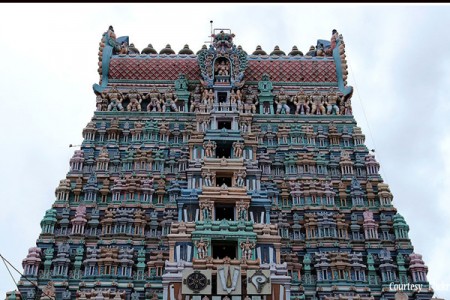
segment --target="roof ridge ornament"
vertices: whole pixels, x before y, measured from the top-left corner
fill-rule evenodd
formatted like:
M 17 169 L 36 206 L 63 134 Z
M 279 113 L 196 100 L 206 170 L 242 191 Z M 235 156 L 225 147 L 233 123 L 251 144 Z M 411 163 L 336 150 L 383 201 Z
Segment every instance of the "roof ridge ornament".
M 214 33 L 210 36 L 214 38 L 213 41 L 212 45 L 216 48 L 216 52 L 217 51 L 220 53 L 230 52 L 230 49 L 234 48 L 233 39 L 236 35 L 233 33 L 231 33 L 231 29 L 221 28 L 214 28 Z M 218 33 L 216 32 L 219 31 Z M 229 31 L 227 32 L 224 31 Z
M 230 29 L 222 28 L 215 28 L 211 36 L 213 40 L 208 49 L 204 48 L 198 52 L 197 57 L 201 72 L 202 79 L 201 81 L 204 88 L 213 88 L 215 85 L 226 86 L 233 88 L 238 87 L 238 88 L 242 87 L 244 83 L 243 79 L 245 70 L 247 66 L 247 55 L 243 49 L 237 47 L 233 43 L 233 39 L 235 36 Z

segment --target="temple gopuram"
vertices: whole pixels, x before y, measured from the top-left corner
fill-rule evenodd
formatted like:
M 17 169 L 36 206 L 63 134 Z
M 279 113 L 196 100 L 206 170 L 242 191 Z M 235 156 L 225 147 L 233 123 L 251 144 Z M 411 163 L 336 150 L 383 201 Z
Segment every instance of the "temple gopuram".
M 93 85 L 94 115 L 82 132 L 83 142 L 70 160 L 70 170 L 56 188 L 54 202 L 41 221 L 41 234 L 23 262 L 23 273 L 18 284 L 19 290 L 7 293 L 6 299 L 65 299 L 238 300 L 355 300 L 432 299 L 433 292 L 427 279 L 428 270 L 420 254 L 416 254 L 408 234 L 409 227 L 393 204 L 393 195 L 379 173 L 379 163 L 365 145 L 365 138 L 352 113 L 352 87 L 347 85 L 347 62 L 343 37 L 334 29 L 330 40 L 320 40 L 304 54 L 296 46 L 287 54 L 277 46 L 268 54 L 259 45 L 251 54 L 235 44 L 235 36 L 230 29 L 212 29 L 211 42 L 195 53 L 187 45 L 177 53 L 168 45 L 158 53 L 151 44 L 140 52 L 125 36 L 117 37 L 111 25 L 101 38 L 98 56 L 99 83 Z

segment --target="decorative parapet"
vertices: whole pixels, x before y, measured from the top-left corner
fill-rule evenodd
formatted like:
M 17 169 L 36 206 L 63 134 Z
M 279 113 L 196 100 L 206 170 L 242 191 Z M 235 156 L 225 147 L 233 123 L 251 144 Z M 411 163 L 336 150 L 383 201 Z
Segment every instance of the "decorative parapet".
M 118 52 L 122 43 L 128 43 L 128 36 L 116 38 L 114 31 L 113 26 L 109 26 L 108 30 L 102 35 L 102 39 L 100 43 L 99 52 L 99 64 L 98 62 L 99 67 L 98 71 L 100 75 L 100 85 L 96 84 L 93 85 L 94 92 L 101 93 L 108 83 L 109 66 L 112 55 Z
M 345 45 L 342 34 L 336 39 L 337 45 L 333 50 L 333 57 L 336 65 L 336 69 L 338 81 L 338 85 L 341 92 L 346 96 L 350 95 L 348 99 L 349 101 L 354 88 L 347 86 L 347 77 L 348 73 L 347 68 L 347 63 L 345 51 Z

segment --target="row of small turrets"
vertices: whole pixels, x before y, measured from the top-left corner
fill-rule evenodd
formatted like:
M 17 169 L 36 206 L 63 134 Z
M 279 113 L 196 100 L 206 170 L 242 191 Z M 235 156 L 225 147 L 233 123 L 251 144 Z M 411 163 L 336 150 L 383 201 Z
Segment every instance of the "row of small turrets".
M 136 48 L 132 42 L 129 46 L 123 45 L 123 47 L 127 47 L 127 54 L 158 54 L 157 50 L 153 48 L 152 44 L 148 44 L 148 46 L 141 51 Z M 286 56 L 286 54 L 278 45 L 274 47 L 274 50 L 268 55 L 273 56 Z M 167 44 L 166 47 L 160 50 L 159 54 L 165 54 L 167 55 L 176 54 L 174 50 L 172 49 L 170 44 Z M 288 54 L 288 56 L 304 56 L 303 52 L 299 50 L 297 46 L 293 45 L 292 50 Z M 178 52 L 178 54 L 193 55 L 194 53 L 187 44 Z M 267 52 L 263 50 L 259 44 L 251 55 L 267 55 Z M 316 50 L 315 46 L 311 46 L 309 50 L 306 55 L 311 56 L 316 56 Z M 206 45 L 203 45 L 202 49 L 196 52 L 198 54 L 203 49 L 207 49 Z M 242 48 L 240 45 L 238 48 Z M 125 54 L 125 51 L 122 52 Z
M 312 45 L 306 54 L 306 56 L 332 56 L 332 51 L 336 45 L 337 40 L 339 37 L 337 30 L 333 29 L 332 34 L 330 45 L 324 45 L 321 39 L 322 43 L 318 43 L 317 48 Z M 139 51 L 132 42 L 129 47 L 124 41 L 121 46 L 120 54 L 139 54 Z M 272 56 L 286 56 L 286 54 L 277 44 L 269 55 Z M 140 54 L 157 54 L 158 52 L 153 48 L 152 44 L 148 44 L 148 46 L 141 51 Z M 303 52 L 299 50 L 297 46 L 293 45 L 292 50 L 288 54 L 288 56 L 303 56 Z M 158 54 L 167 54 L 165 55 L 175 54 L 175 52 L 168 43 L 165 48 L 163 48 Z M 194 54 L 187 44 L 177 53 L 180 54 L 185 54 L 190 55 Z M 267 55 L 266 50 L 265 52 L 259 44 L 251 55 Z M 195 53 L 198 55 L 203 49 L 207 49 L 207 45 L 203 45 L 201 49 Z M 242 49 L 242 47 L 238 45 L 238 49 Z

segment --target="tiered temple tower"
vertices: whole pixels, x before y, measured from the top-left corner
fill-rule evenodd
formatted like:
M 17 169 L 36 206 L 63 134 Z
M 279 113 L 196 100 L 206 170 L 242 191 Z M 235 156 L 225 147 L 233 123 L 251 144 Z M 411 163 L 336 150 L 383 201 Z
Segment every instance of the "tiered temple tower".
M 260 46 L 250 55 L 234 43 L 234 36 L 229 29 L 214 30 L 213 42 L 194 54 L 187 45 L 177 54 L 168 45 L 158 53 L 150 45 L 140 53 L 132 44 L 128 46 L 128 36 L 117 38 L 111 26 L 103 35 L 100 45 L 99 64 L 100 83 L 93 86 L 96 97 L 96 110 L 92 119 L 83 130 L 83 142 L 70 161 L 70 171 L 55 190 L 55 202 L 41 221 L 42 232 L 23 263 L 24 272 L 17 291 L 8 294 L 6 299 L 144 299 L 185 300 L 398 299 L 430 299 L 433 294 L 426 277 L 427 269 L 420 255 L 415 253 L 408 235 L 408 225 L 392 204 L 393 196 L 379 174 L 379 165 L 364 144 L 365 139 L 352 114 L 352 87 L 347 85 L 347 65 L 343 37 L 333 30 L 331 41 L 320 40 L 305 55 L 294 46 L 288 55 L 277 47 L 268 55 Z

